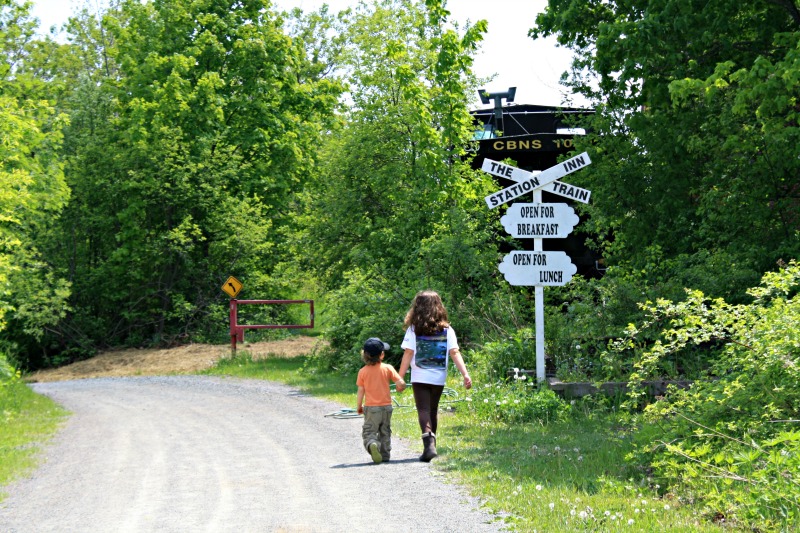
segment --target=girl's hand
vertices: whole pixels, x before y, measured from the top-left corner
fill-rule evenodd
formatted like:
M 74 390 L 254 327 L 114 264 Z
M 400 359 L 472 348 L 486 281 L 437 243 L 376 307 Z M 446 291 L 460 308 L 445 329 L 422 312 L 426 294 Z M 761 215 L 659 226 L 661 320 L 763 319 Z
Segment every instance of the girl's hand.
M 468 375 L 469 374 L 465 375 L 463 379 L 464 381 L 464 385 L 465 389 L 470 389 L 472 385 L 472 381 L 470 376 Z

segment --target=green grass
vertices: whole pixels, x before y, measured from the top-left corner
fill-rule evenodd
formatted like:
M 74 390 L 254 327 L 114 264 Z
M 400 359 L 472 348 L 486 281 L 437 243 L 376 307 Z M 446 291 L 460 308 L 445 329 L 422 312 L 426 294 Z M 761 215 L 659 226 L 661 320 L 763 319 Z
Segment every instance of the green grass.
M 37 466 L 41 448 L 54 434 L 68 413 L 49 398 L 37 394 L 25 384 L 20 381 L 0 382 L 0 489 Z M 8 495 L 0 490 L 0 502 Z
M 576 412 L 569 420 L 547 424 L 510 425 L 478 419 L 465 396 L 463 388 L 455 379 L 447 384 L 459 396 L 445 398 L 440 410 L 438 449 L 441 455 L 432 465 L 468 486 L 473 494 L 480 497 L 487 508 L 503 515 L 516 531 L 601 532 L 718 532 L 723 530 L 702 518 L 699 509 L 671 495 L 660 495 L 644 475 L 625 462 L 625 456 L 633 449 L 630 436 L 617 429 L 613 415 L 590 411 Z M 356 396 L 355 375 L 327 374 L 304 370 L 305 358 L 270 358 L 253 361 L 245 352 L 224 361 L 204 373 L 280 381 L 297 387 L 305 392 L 341 403 L 346 409 L 355 407 Z M 419 433 L 411 390 L 394 396 L 399 405 L 393 414 L 393 434 L 398 437 L 419 440 Z

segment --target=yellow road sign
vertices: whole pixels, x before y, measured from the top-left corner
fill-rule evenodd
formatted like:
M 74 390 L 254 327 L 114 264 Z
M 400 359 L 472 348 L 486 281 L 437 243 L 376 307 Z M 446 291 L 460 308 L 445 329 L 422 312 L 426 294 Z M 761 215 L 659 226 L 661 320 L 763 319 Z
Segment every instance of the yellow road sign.
M 231 275 L 226 281 L 221 288 L 227 294 L 232 298 L 235 298 L 242 288 L 243 284 L 236 278 Z

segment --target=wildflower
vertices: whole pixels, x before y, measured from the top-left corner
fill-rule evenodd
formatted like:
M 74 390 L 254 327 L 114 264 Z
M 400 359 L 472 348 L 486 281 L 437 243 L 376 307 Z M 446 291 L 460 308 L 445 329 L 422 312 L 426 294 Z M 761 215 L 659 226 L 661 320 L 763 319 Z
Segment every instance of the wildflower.
M 627 523 L 629 524 L 627 525 L 632 525 L 634 524 L 634 520 L 633 519 L 629 519 Z
M 519 404 L 520 402 L 520 400 L 519 399 L 515 399 L 514 402 L 515 404 Z
M 604 513 L 605 516 L 610 516 L 611 512 L 610 514 L 610 511 L 606 510 Z
M 527 375 L 523 374 L 519 379 L 523 381 L 527 380 Z
M 583 456 L 578 456 L 577 461 L 583 461 Z
M 586 519 L 587 517 L 587 513 L 585 511 L 581 511 L 579 514 L 579 517 L 582 519 Z
M 575 516 L 576 512 L 575 509 L 571 509 L 570 511 L 570 515 L 573 516 Z
M 575 447 L 576 448 L 573 448 L 574 453 L 577 453 L 575 454 L 579 453 L 579 448 Z
M 664 510 L 667 510 L 667 512 L 670 508 L 669 504 L 665 504 L 664 506 Z
M 537 491 L 541 491 L 543 487 L 542 486 L 537 484 L 536 487 L 535 487 Z
M 496 401 L 496 406 L 500 406 L 502 405 L 500 401 Z
M 555 446 L 554 448 L 554 452 L 558 453 L 559 451 L 560 453 L 560 448 L 559 446 Z
M 634 513 L 637 514 L 641 512 L 639 508 L 635 508 Z
M 468 397 L 465 398 L 465 401 L 470 402 L 472 402 L 472 398 L 468 396 Z
M 488 403 L 489 401 L 487 397 L 485 400 L 484 398 L 484 403 Z
M 552 501 L 550 504 L 549 502 L 549 507 L 552 512 L 554 509 L 554 504 Z

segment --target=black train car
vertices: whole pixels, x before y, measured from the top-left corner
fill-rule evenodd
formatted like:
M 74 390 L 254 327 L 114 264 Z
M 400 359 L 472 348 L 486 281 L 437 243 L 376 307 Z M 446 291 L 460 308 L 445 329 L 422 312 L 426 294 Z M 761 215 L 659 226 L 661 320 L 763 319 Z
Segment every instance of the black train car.
M 504 93 L 488 93 L 480 91 L 483 103 L 489 103 L 494 99 L 495 108 L 472 111 L 476 127 L 475 139 L 478 143 L 478 149 L 472 164 L 473 168 L 480 169 L 485 158 L 497 161 L 511 158 L 517 167 L 529 171 L 544 170 L 557 164 L 558 155 L 574 152 L 574 136 L 584 133 L 569 126 L 569 116 L 593 114 L 593 109 L 531 105 L 508 105 L 514 100 L 515 87 Z M 576 265 L 578 274 L 588 277 L 600 277 L 603 271 L 601 258 L 586 246 L 586 237 L 573 231 L 566 239 L 543 239 L 543 249 L 549 251 L 565 251 Z M 566 203 L 574 207 L 575 201 L 549 192 L 543 192 L 543 203 Z M 513 184 L 514 182 L 495 176 L 499 190 Z M 522 248 L 533 250 L 533 239 L 519 239 Z M 516 200 L 520 202 L 531 202 L 530 196 Z M 562 180 L 571 183 L 570 174 Z M 507 100 L 506 105 L 501 105 L 502 98 Z M 506 207 L 501 205 L 500 210 L 504 211 Z

